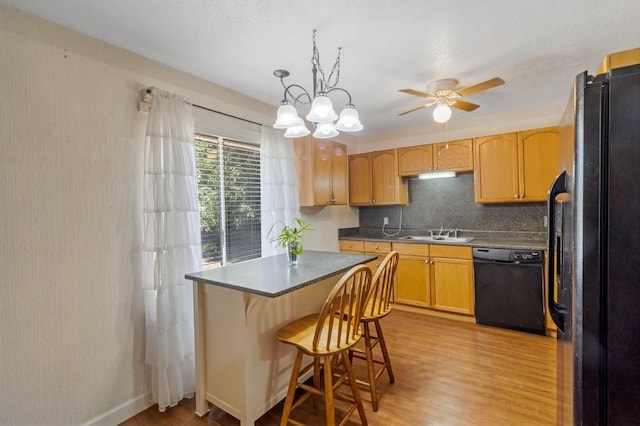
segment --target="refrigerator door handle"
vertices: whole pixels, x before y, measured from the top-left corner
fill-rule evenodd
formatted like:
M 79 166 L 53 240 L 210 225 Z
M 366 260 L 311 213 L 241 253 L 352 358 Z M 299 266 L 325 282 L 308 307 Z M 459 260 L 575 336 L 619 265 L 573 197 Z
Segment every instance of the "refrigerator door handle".
M 547 241 L 548 245 L 547 290 L 547 297 L 548 307 L 551 318 L 561 332 L 565 332 L 565 319 L 566 309 L 555 301 L 554 296 L 556 293 L 556 284 L 555 275 L 556 261 L 563 253 L 556 253 L 556 239 L 555 230 L 556 220 L 555 216 L 556 206 L 556 196 L 567 191 L 567 176 L 566 171 L 562 171 L 555 179 L 548 192 L 547 204 L 548 208 L 548 236 Z M 557 245 L 561 248 L 562 242 L 558 240 Z

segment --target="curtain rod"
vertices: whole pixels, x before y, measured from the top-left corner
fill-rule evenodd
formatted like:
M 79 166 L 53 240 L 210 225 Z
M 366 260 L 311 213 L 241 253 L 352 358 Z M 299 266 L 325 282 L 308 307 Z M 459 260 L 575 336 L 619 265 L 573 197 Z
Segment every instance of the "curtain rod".
M 263 124 L 244 118 L 236 116 L 199 105 L 192 103 L 192 106 L 211 112 L 226 116 L 232 118 L 260 126 L 263 126 Z M 146 90 L 146 94 L 151 95 L 152 91 L 152 88 L 147 88 Z M 147 103 L 149 103 L 144 100 L 141 102 Z

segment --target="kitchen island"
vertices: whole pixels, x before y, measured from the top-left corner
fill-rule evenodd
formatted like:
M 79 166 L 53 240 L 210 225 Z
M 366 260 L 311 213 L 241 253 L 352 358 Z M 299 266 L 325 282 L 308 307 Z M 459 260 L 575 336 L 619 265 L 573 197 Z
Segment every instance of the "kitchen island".
M 194 280 L 195 326 L 196 400 L 196 415 L 206 416 L 209 401 L 240 420 L 242 426 L 253 425 L 256 420 L 285 397 L 296 349 L 278 342 L 275 335 L 279 328 L 291 320 L 319 311 L 327 295 L 343 274 L 353 266 L 371 261 L 376 257 L 368 255 L 307 251 L 303 253 L 297 265 L 289 265 L 286 254 L 256 259 L 186 275 L 186 279 Z

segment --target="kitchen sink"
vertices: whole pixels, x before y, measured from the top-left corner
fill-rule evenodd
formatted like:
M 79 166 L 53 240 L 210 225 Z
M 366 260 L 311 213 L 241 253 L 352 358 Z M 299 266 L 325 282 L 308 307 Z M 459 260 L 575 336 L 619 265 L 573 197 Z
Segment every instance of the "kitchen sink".
M 450 237 L 446 235 L 435 235 L 433 236 L 406 236 L 398 238 L 404 240 L 421 241 L 443 243 L 465 243 L 469 242 L 474 239 L 470 237 Z

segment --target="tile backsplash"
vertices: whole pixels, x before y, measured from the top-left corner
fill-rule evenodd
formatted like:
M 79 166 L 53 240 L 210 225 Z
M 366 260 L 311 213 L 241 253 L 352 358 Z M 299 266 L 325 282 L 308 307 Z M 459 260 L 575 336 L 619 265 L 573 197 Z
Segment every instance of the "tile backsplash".
M 359 214 L 360 228 L 381 228 L 384 216 L 390 218 L 386 229 L 397 229 L 402 213 L 402 228 L 423 230 L 443 227 L 476 230 L 545 232 L 546 228 L 544 218 L 547 212 L 545 203 L 478 204 L 474 202 L 474 189 L 473 174 L 463 174 L 453 178 L 426 180 L 410 179 L 408 184 L 409 192 L 409 206 L 360 207 Z

